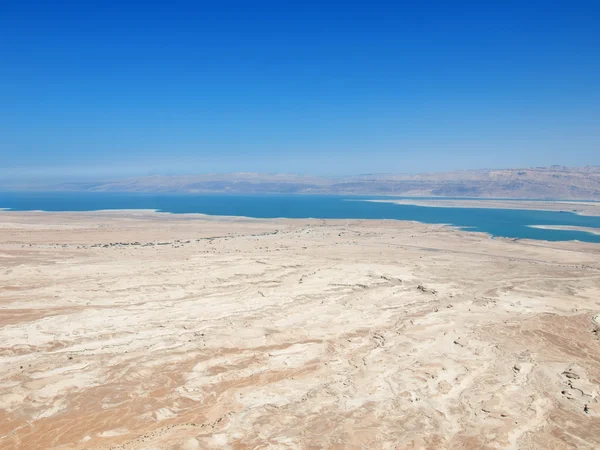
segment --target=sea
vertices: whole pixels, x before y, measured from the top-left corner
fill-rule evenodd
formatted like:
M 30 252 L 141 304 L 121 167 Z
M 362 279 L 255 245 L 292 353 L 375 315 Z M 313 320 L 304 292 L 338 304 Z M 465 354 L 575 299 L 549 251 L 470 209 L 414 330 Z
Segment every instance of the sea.
M 44 193 L 26 192 L 0 192 L 0 208 L 18 211 L 85 211 L 131 209 L 150 209 L 171 214 L 194 213 L 223 216 L 242 216 L 256 218 L 274 218 L 361 219 L 384 219 L 414 221 L 431 224 L 445 224 L 469 231 L 486 233 L 492 237 L 554 241 L 565 241 L 576 240 L 585 242 L 600 243 L 600 235 L 581 231 L 555 230 L 532 228 L 531 225 L 555 225 L 600 228 L 600 217 L 579 215 L 571 212 L 556 212 L 552 211 L 474 208 L 427 207 L 371 202 L 365 200 L 394 199 L 390 197 L 321 195 L 287 195 L 165 194 L 48 192 Z

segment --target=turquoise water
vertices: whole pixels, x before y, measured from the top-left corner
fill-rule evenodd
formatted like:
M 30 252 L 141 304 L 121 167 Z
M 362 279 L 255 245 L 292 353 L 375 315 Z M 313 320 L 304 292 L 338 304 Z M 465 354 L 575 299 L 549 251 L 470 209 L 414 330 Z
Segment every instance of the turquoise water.
M 475 231 L 487 233 L 495 237 L 521 238 L 555 241 L 577 240 L 600 243 L 600 236 L 585 232 L 549 230 L 531 228 L 527 225 L 568 225 L 600 228 L 600 217 L 584 216 L 563 212 L 524 210 L 426 207 L 367 202 L 359 200 L 382 198 L 378 197 L 287 195 L 161 195 L 113 193 L 16 193 L 0 193 L 0 208 L 24 211 L 31 210 L 58 211 L 87 211 L 109 209 L 155 209 L 159 211 L 173 213 L 200 213 L 212 215 L 243 216 L 259 218 L 383 219 L 408 220 L 436 224 L 449 224 Z

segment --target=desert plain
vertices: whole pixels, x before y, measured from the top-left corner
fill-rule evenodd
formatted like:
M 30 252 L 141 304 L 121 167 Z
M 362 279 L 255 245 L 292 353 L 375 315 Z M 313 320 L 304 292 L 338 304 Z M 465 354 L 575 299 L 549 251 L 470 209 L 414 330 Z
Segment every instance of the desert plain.
M 600 245 L 575 242 L 513 241 L 441 226 L 397 221 L 323 220 L 265 220 L 135 212 L 53 213 L 0 211 L 0 449 L 421 449 L 600 449 Z

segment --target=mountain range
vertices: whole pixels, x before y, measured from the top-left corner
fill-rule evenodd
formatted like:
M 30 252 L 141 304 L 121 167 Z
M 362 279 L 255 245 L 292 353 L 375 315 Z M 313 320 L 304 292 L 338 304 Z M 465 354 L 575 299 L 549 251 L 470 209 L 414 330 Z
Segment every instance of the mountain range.
M 237 173 L 221 174 L 177 175 L 170 176 L 156 175 L 105 181 L 95 181 L 32 186 L 27 189 L 74 191 L 160 193 L 221 193 L 244 194 L 328 194 L 416 196 L 492 198 L 571 199 L 600 200 L 600 166 L 575 167 L 551 166 L 519 169 L 466 170 L 438 173 L 406 174 L 368 174 L 349 176 L 327 177 L 286 174 Z M 12 185 L 11 189 L 24 189 L 25 187 Z

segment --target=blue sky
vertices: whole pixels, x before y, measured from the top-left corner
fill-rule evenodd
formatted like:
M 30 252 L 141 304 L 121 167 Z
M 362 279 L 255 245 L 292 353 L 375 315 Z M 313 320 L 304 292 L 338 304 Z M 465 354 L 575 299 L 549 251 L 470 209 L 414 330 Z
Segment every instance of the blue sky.
M 242 171 L 338 174 L 439 171 L 459 169 L 552 165 L 600 165 L 600 1 L 440 1 L 382 2 L 272 1 L 160 2 L 61 1 L 29 2 L 0 2 L 0 176 L 75 176 L 90 177 Z

